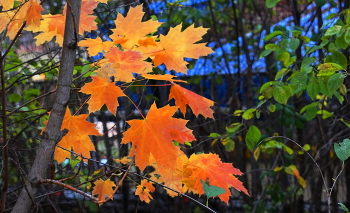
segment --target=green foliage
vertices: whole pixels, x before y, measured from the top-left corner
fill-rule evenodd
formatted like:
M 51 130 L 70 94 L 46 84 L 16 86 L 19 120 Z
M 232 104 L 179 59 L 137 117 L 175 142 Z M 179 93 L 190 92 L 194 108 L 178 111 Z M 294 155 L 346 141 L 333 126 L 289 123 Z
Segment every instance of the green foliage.
M 220 187 L 210 185 L 206 182 L 205 182 L 202 180 L 200 180 L 201 183 L 203 187 L 204 191 L 208 198 L 217 196 L 225 193 L 226 192 L 225 189 L 224 189 Z
M 260 131 L 256 126 L 252 125 L 251 125 L 248 130 L 246 136 L 245 141 L 247 146 L 250 151 L 254 151 L 253 150 L 257 144 L 260 140 L 261 136 L 261 132 Z
M 337 156 L 340 160 L 345 161 L 350 155 L 350 140 L 348 139 L 344 139 L 343 142 L 339 143 L 340 144 L 335 143 L 334 145 L 334 149 Z

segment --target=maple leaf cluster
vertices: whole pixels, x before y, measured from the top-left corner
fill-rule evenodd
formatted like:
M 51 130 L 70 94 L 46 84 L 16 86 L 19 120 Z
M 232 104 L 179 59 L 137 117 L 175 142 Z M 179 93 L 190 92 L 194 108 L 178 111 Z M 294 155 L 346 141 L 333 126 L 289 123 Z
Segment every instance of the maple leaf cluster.
M 167 35 L 153 36 L 162 23 L 154 20 L 143 21 L 142 5 L 130 9 L 127 16 L 118 15 L 110 37 L 111 41 L 104 41 L 100 38 L 81 40 L 78 45 L 86 48 L 89 55 L 94 56 L 102 51 L 104 58 L 97 62 L 96 76 L 92 76 L 92 81 L 81 88 L 80 92 L 91 95 L 87 102 L 89 112 L 92 113 L 101 109 L 103 105 L 116 116 L 119 97 L 126 96 L 123 90 L 109 79 L 112 75 L 116 81 L 129 83 L 135 80 L 135 76 L 150 79 L 171 82 L 169 100 L 175 99 L 175 106 L 168 105 L 158 109 L 153 103 L 144 119 L 127 120 L 130 127 L 124 133 L 122 144 L 132 143 L 129 158 L 135 156 L 135 165 L 144 170 L 149 164 L 157 170 L 151 174 L 151 179 L 159 182 L 181 193 L 190 192 L 196 193 L 201 195 L 205 193 L 201 181 L 205 181 L 212 185 L 225 189 L 226 192 L 218 196 L 227 203 L 230 195 L 229 187 L 232 187 L 248 195 L 247 191 L 242 184 L 234 175 L 243 175 L 229 163 L 222 163 L 217 154 L 192 154 L 189 158 L 172 142 L 176 141 L 181 144 L 196 140 L 191 130 L 186 127 L 187 120 L 172 117 L 178 109 L 184 114 L 188 105 L 196 116 L 202 115 L 206 118 L 214 118 L 212 107 L 214 102 L 186 89 L 175 82 L 184 82 L 176 79 L 174 75 L 159 75 L 151 74 L 153 67 L 163 64 L 170 70 L 187 74 L 187 63 L 184 58 L 198 58 L 214 52 L 203 43 L 197 43 L 207 31 L 207 28 L 190 26 L 183 31 L 181 24 L 169 30 Z M 20 6 L 13 9 L 15 0 L 0 0 L 0 5 L 4 12 L 0 13 L 0 32 L 6 31 L 6 35 L 13 40 L 20 28 L 25 26 L 25 30 L 40 33 L 35 37 L 37 46 L 51 40 L 55 37 L 55 42 L 62 46 L 66 11 L 71 9 L 66 5 L 62 14 L 41 14 L 43 9 L 38 0 L 22 1 Z M 54 157 L 57 162 L 63 162 L 66 158 L 70 158 L 72 154 L 70 150 L 86 158 L 90 158 L 90 151 L 96 151 L 88 135 L 100 135 L 93 124 L 85 120 L 90 114 L 72 115 L 67 107 L 61 129 L 68 129 L 68 132 L 57 145 Z M 97 29 L 93 10 L 100 2 L 104 3 L 108 1 L 84 0 L 82 4 L 78 34 Z M 113 198 L 115 185 L 114 181 L 101 179 L 94 182 L 95 186 L 92 195 L 98 195 L 99 201 L 104 202 L 107 198 Z M 149 202 L 153 197 L 149 194 L 155 190 L 154 186 L 148 180 L 142 180 L 141 184 L 137 186 L 135 194 L 140 196 L 141 201 Z M 131 159 L 124 158 L 116 161 L 127 164 Z M 169 195 L 176 196 L 176 192 L 168 191 Z

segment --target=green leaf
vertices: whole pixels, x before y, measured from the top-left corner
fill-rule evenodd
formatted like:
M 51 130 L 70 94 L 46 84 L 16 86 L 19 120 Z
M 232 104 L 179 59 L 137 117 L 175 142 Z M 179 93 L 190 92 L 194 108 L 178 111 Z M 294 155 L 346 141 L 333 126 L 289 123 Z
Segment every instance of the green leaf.
M 316 106 L 311 106 L 307 108 L 305 115 L 306 115 L 306 119 L 309 121 L 316 117 L 317 113 L 317 109 Z
M 280 79 L 291 70 L 284 68 L 281 69 L 281 70 L 276 73 L 275 80 L 279 80 Z
M 292 38 L 290 41 L 289 46 L 292 51 L 294 51 L 298 48 L 300 44 L 300 40 L 297 38 Z
M 225 150 L 228 151 L 233 151 L 235 147 L 235 142 L 231 139 L 229 138 L 226 138 L 220 142 L 225 146 Z
M 299 72 L 293 76 L 292 77 L 292 81 L 291 79 L 290 86 L 291 86 L 293 90 L 293 94 L 297 93 L 305 89 L 307 85 L 307 73 L 305 72 Z
M 334 145 L 334 149 L 337 156 L 340 160 L 345 161 L 350 155 L 350 140 L 348 139 L 344 139 L 343 142 L 339 143 L 340 144 L 335 143 Z
M 271 39 L 279 35 L 282 35 L 284 33 L 281 31 L 275 31 L 273 32 L 265 37 L 266 38 L 262 39 L 266 41 Z
M 202 180 L 200 180 L 202 184 L 204 191 L 208 198 L 209 197 L 214 197 L 225 193 L 226 191 L 226 190 L 220 187 L 215 186 L 211 186 L 207 184 L 207 183 Z
M 343 32 L 341 35 L 336 37 L 335 43 L 337 47 L 345 50 L 349 45 L 346 41 L 345 39 L 345 35 Z
M 269 108 L 270 113 L 271 112 L 275 112 L 276 110 L 276 106 L 274 105 L 270 105 Z
M 270 54 L 273 50 L 274 49 L 267 49 L 262 52 L 261 53 L 259 57 L 259 59 L 264 57 Z
M 301 69 L 305 69 L 307 67 L 312 66 L 310 65 L 316 61 L 317 60 L 313 57 L 306 57 L 302 59 L 301 65 Z
M 331 60 L 333 61 L 330 61 L 338 64 L 344 69 L 347 69 L 348 61 L 344 54 L 340 53 L 342 52 L 336 51 L 332 51 Z
M 315 2 L 318 7 L 322 7 L 323 5 L 327 3 L 327 0 L 315 0 Z
M 285 61 L 289 60 L 290 56 L 290 54 L 289 53 L 284 51 L 285 52 L 283 52 L 280 54 L 276 55 L 276 59 L 279 61 Z
M 347 30 L 344 34 L 344 38 L 345 42 L 347 42 L 349 45 L 350 41 L 350 31 Z
M 232 134 L 237 132 L 242 126 L 242 124 L 238 123 L 234 123 L 227 127 L 226 128 L 227 133 L 232 135 Z
M 329 36 L 339 33 L 342 28 L 342 26 L 338 25 L 334 25 L 336 26 L 333 26 L 328 29 L 327 30 L 325 34 L 325 36 Z
M 267 8 L 271 8 L 276 6 L 276 4 L 281 0 L 266 0 L 266 4 Z
M 319 74 L 318 72 L 317 76 L 327 76 L 331 75 L 337 71 L 344 69 L 339 64 L 333 63 L 325 63 L 318 66 Z
M 347 207 L 342 203 L 337 203 L 340 205 L 341 209 L 348 213 L 349 211 Z
M 317 113 L 318 114 L 322 115 L 322 119 L 326 119 L 332 116 L 334 114 L 329 112 L 328 111 L 323 109 L 324 110 L 318 110 Z
M 253 118 L 254 116 L 254 112 L 257 110 L 255 109 L 249 109 L 245 111 L 242 116 L 244 118 L 242 119 L 248 120 Z
M 259 141 L 261 136 L 261 132 L 260 131 L 256 126 L 252 125 L 251 125 L 248 130 L 247 134 L 246 135 L 245 141 L 247 146 L 250 151 L 253 151 L 254 148 Z
M 218 138 L 216 137 L 221 137 L 221 135 L 217 133 L 209 133 L 211 134 L 207 137 Z
M 273 96 L 275 100 L 279 103 L 284 104 L 286 104 L 287 100 L 286 92 L 285 91 L 283 87 L 279 86 L 275 86 L 275 88 L 273 90 Z
M 314 100 L 319 93 L 320 93 L 320 88 L 319 84 L 314 80 L 316 79 L 311 79 L 308 83 L 307 88 L 307 92 L 311 99 Z
M 343 83 L 345 76 L 344 77 L 343 73 L 337 73 L 333 75 L 328 79 L 327 85 L 329 92 L 332 93 L 338 89 Z
M 9 95 L 9 101 L 12 102 L 19 102 L 22 98 L 22 96 L 16 93 L 13 93 Z

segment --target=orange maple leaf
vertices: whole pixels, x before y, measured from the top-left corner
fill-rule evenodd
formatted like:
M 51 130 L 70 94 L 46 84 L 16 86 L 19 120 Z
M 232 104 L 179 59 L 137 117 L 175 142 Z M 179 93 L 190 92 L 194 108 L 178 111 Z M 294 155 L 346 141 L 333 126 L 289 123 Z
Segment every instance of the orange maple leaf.
M 239 170 L 235 168 L 229 163 L 222 163 L 218 155 L 214 154 L 198 154 L 200 155 L 193 154 L 189 159 L 187 164 L 184 165 L 184 170 L 187 177 L 182 178 L 185 185 L 185 189 L 201 195 L 204 194 L 204 190 L 200 181 L 209 181 L 209 184 L 215 186 L 225 189 L 225 193 L 218 196 L 220 199 L 228 204 L 229 197 L 231 194 L 228 188 L 232 187 L 239 191 L 241 191 L 248 195 L 249 195 L 247 189 L 243 185 L 234 175 L 242 175 L 243 173 Z
M 175 100 L 175 105 L 179 107 L 182 113 L 185 115 L 186 111 L 186 105 L 187 105 L 192 109 L 193 113 L 197 116 L 201 114 L 205 117 L 214 118 L 213 115 L 213 111 L 210 107 L 214 105 L 214 102 L 189 90 L 186 89 L 174 83 L 173 84 L 171 88 L 169 96 L 170 101 L 173 97 Z
M 2 10 L 5 11 L 12 9 L 14 4 L 15 0 L 0 0 L 0 6 L 2 6 Z
M 113 159 L 118 163 L 127 164 L 132 161 L 130 158 L 131 157 L 126 156 L 121 159 Z
M 58 43 L 61 47 L 63 43 L 64 28 L 65 24 L 65 16 L 67 8 L 67 4 L 61 14 L 53 15 L 42 15 L 43 19 L 41 20 L 40 27 L 38 28 L 27 27 L 26 30 L 36 32 L 43 32 L 35 37 L 36 41 L 36 45 L 40 45 L 46 41 L 51 41 L 53 37 L 56 37 L 56 43 Z M 83 34 L 85 30 L 86 31 L 90 31 L 96 29 L 97 29 L 96 22 L 94 21 L 96 17 L 88 14 L 93 14 L 93 10 L 99 2 L 92 0 L 87 0 L 82 2 L 80 17 L 79 34 Z
M 179 147 L 175 147 L 177 148 L 177 158 L 174 164 L 175 164 L 176 168 L 164 167 L 158 167 L 156 163 L 151 164 L 156 170 L 150 174 L 153 175 L 151 179 L 156 181 L 160 183 L 164 183 L 164 185 L 179 192 L 183 193 L 183 184 L 181 181 L 184 175 L 183 166 L 184 164 L 188 162 L 188 159 L 186 155 L 181 151 Z M 178 196 L 179 194 L 173 191 L 166 188 L 165 189 L 168 194 L 172 197 Z M 151 162 L 154 161 L 153 156 L 151 156 Z
M 144 170 L 146 166 L 150 164 L 150 154 L 153 155 L 158 167 L 173 167 L 175 166 L 173 162 L 176 161 L 177 155 L 177 149 L 173 144 L 174 139 L 180 143 L 184 143 L 186 141 L 191 141 L 195 140 L 191 130 L 186 127 L 187 120 L 174 118 L 172 117 L 179 107 L 166 106 L 158 109 L 154 103 L 153 103 L 145 119 L 143 120 L 131 120 L 126 122 L 131 126 L 124 134 L 124 137 L 121 142 L 125 144 L 131 142 L 132 142 L 132 148 L 130 153 L 133 154 L 136 147 L 136 154 L 135 159 L 136 165 L 142 170 Z
M 116 44 L 121 44 L 124 49 L 130 49 L 135 46 L 139 44 L 139 40 L 144 39 L 143 37 L 152 32 L 158 31 L 156 30 L 161 24 L 161 22 L 149 20 L 144 22 L 141 22 L 144 15 L 142 11 L 142 5 L 130 9 L 127 16 L 125 17 L 118 15 L 116 21 L 115 20 L 116 29 L 112 29 L 113 33 L 110 37 Z
M 94 112 L 100 110 L 104 103 L 107 107 L 107 109 L 115 115 L 116 115 L 116 109 L 119 105 L 117 101 L 118 97 L 125 96 L 125 95 L 121 89 L 113 83 L 108 82 L 107 79 L 98 77 L 99 76 L 92 76 L 92 80 L 93 79 L 91 83 L 87 83 L 81 88 L 80 92 L 82 92 L 86 94 L 91 94 L 90 100 L 86 103 L 90 104 L 88 108 L 89 112 Z
M 97 39 L 91 39 L 89 38 L 85 40 L 78 42 L 78 45 L 81 46 L 87 47 L 88 52 L 90 56 L 94 56 L 103 51 L 106 52 L 114 45 L 114 43 L 110 41 L 101 41 L 103 40 L 99 37 L 95 38 Z
M 176 82 L 182 82 L 186 83 L 186 81 L 182 80 L 173 79 L 174 77 L 178 77 L 173 75 L 167 74 L 159 75 L 143 74 L 142 73 L 142 77 L 149 79 L 158 80 L 162 80 Z
M 39 2 L 32 0 L 29 3 L 30 5 L 27 11 L 26 21 L 27 25 L 34 25 L 35 27 L 39 27 L 40 25 L 40 21 L 42 17 L 41 12 L 43 9 Z
M 92 195 L 97 195 L 99 202 L 100 200 L 99 205 L 101 205 L 103 204 L 101 203 L 106 201 L 106 197 L 112 199 L 113 201 L 113 197 L 114 191 L 113 187 L 116 187 L 115 183 L 112 181 L 108 179 L 105 182 L 103 179 L 99 179 L 94 182 L 94 186 L 95 185 L 93 188 Z
M 57 145 L 69 150 L 72 150 L 76 153 L 80 154 L 85 157 L 90 158 L 90 151 L 95 151 L 95 147 L 91 141 L 89 135 L 100 135 L 95 127 L 96 125 L 85 120 L 90 115 L 84 114 L 76 116 L 72 116 L 68 108 L 67 107 L 66 111 L 61 128 L 61 130 L 68 129 L 68 132 Z M 67 158 L 71 158 L 71 153 L 56 146 L 55 150 L 54 159 L 59 163 L 63 162 Z M 85 158 L 84 160 L 86 163 L 87 161 Z M 44 122 L 45 124 L 48 122 Z
M 186 65 L 189 64 L 183 58 L 193 58 L 197 59 L 201 56 L 207 55 L 213 52 L 211 48 L 205 46 L 205 43 L 195 44 L 194 43 L 202 39 L 202 36 L 206 33 L 207 29 L 202 27 L 194 28 L 194 24 L 190 26 L 183 31 L 181 31 L 182 26 L 181 24 L 173 28 L 171 28 L 166 36 L 160 34 L 160 42 L 156 42 L 157 47 L 151 46 L 137 48 L 146 55 L 148 55 L 153 58 L 154 65 L 157 66 L 163 63 L 165 64 L 168 70 L 174 70 L 183 73 L 187 74 L 187 69 Z
M 133 73 L 143 74 L 144 73 L 151 72 L 152 66 L 151 64 L 144 61 L 142 56 L 140 52 L 131 50 L 123 51 L 120 50 L 116 47 L 112 47 L 109 52 L 105 54 L 105 56 L 107 60 L 107 62 L 112 63 L 111 68 L 113 68 L 114 72 L 112 75 L 116 77 L 116 81 L 131 82 L 134 78 Z
M 153 198 L 150 194 L 150 192 L 154 192 L 155 190 L 154 186 L 149 181 L 144 179 L 144 180 L 141 181 L 141 184 L 136 187 L 135 195 L 137 195 L 139 196 L 141 201 L 143 201 L 147 203 L 149 203 L 152 198 L 153 200 Z

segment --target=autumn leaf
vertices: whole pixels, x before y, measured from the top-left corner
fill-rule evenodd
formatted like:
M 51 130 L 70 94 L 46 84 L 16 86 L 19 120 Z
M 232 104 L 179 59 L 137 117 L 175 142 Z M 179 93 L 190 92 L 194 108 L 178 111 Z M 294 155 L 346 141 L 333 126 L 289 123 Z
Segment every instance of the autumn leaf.
M 182 80 L 172 79 L 178 76 L 176 76 L 168 74 L 159 75 L 143 74 L 142 73 L 142 77 L 149 79 L 158 80 L 170 81 L 175 82 L 182 82 L 186 83 L 186 81 Z
M 142 5 L 130 9 L 127 16 L 125 17 L 118 15 L 116 21 L 115 20 L 116 29 L 112 29 L 113 34 L 109 37 L 117 44 L 122 45 L 123 49 L 132 49 L 134 46 L 139 44 L 139 40 L 145 41 L 143 37 L 152 32 L 158 31 L 156 30 L 161 24 L 161 22 L 149 20 L 144 22 L 141 22 L 144 15 L 142 11 Z M 148 39 L 146 43 L 151 43 Z
M 131 157 L 126 156 L 121 159 L 113 159 L 118 163 L 127 164 L 132 161 L 130 158 Z
M 0 6 L 1 6 L 3 11 L 7 11 L 13 8 L 14 2 L 16 0 L 0 0 Z
M 155 104 L 152 104 L 146 118 L 142 120 L 131 120 L 126 122 L 131 126 L 124 134 L 124 138 L 122 140 L 123 145 L 132 141 L 132 149 L 129 153 L 133 154 L 136 147 L 136 154 L 135 161 L 140 170 L 144 170 L 146 166 L 150 164 L 150 154 L 153 155 L 158 167 L 175 167 L 174 163 L 177 157 L 177 148 L 173 145 L 173 141 L 175 140 L 182 143 L 195 140 L 191 130 L 186 127 L 187 120 L 174 118 L 172 116 L 177 111 L 177 107 L 166 106 L 158 109 Z
M 173 28 L 171 28 L 166 36 L 160 34 L 160 42 L 157 42 L 158 47 L 148 46 L 146 50 L 142 50 L 143 53 L 152 57 L 154 57 L 153 60 L 155 66 L 157 66 L 164 63 L 168 70 L 175 70 L 175 71 L 187 74 L 187 69 L 186 65 L 189 64 L 183 58 L 192 58 L 197 59 L 201 56 L 205 56 L 213 52 L 211 48 L 205 46 L 205 43 L 195 44 L 194 43 L 202 39 L 202 36 L 206 33 L 207 29 L 202 27 L 194 28 L 194 24 L 190 26 L 183 31 L 181 31 L 182 26 L 181 24 Z
M 158 167 L 156 163 L 152 164 L 151 164 L 156 170 L 150 174 L 152 177 L 151 179 L 156 181 L 160 183 L 164 183 L 164 185 L 181 193 L 183 193 L 183 184 L 181 181 L 184 175 L 184 173 L 183 168 L 184 164 L 188 162 L 188 159 L 186 155 L 181 151 L 179 147 L 175 147 L 177 148 L 177 159 L 173 162 L 177 162 L 175 164 L 176 168 L 166 167 Z M 178 196 L 179 194 L 173 191 L 166 188 L 165 189 L 168 194 L 172 197 Z M 153 162 L 152 158 L 150 161 Z
M 141 184 L 136 187 L 135 195 L 137 195 L 139 196 L 141 201 L 143 201 L 147 203 L 149 203 L 152 198 L 153 200 L 153 198 L 150 194 L 150 192 L 154 192 L 155 190 L 154 186 L 149 181 L 144 179 L 144 180 L 141 181 Z
M 103 179 L 99 179 L 94 182 L 94 186 L 95 185 L 93 188 L 92 195 L 97 195 L 99 201 L 101 201 L 102 202 L 98 204 L 101 205 L 103 204 L 101 203 L 106 201 L 106 197 L 112 199 L 113 201 L 113 197 L 114 191 L 113 187 L 116 187 L 115 183 L 109 179 L 105 181 Z
M 99 37 L 95 38 L 97 39 L 91 39 L 89 38 L 85 40 L 78 42 L 78 45 L 81 46 L 87 47 L 88 52 L 90 56 L 94 56 L 98 54 L 100 52 L 107 52 L 114 44 L 113 42 L 109 41 L 101 41 L 103 40 Z
M 80 154 L 85 157 L 90 158 L 90 151 L 95 151 L 95 147 L 91 141 L 89 135 L 100 135 L 95 127 L 96 125 L 85 120 L 90 115 L 84 114 L 76 116 L 72 116 L 68 108 L 67 107 L 66 111 L 61 128 L 61 130 L 66 129 L 68 130 L 68 132 L 57 145 L 69 150 L 72 150 L 76 153 Z M 67 158 L 71 158 L 71 153 L 56 146 L 54 155 L 54 159 L 59 163 L 63 162 Z M 83 160 L 87 163 L 87 158 Z M 48 123 L 46 121 L 44 124 Z
M 61 14 L 51 15 L 52 14 L 43 15 L 40 23 L 40 27 L 38 28 L 27 27 L 26 30 L 36 32 L 42 32 L 35 37 L 36 41 L 36 45 L 40 45 L 47 41 L 51 41 L 56 36 L 56 43 L 58 43 L 61 47 L 63 43 L 64 30 L 65 22 L 66 17 L 65 16 L 67 8 L 67 4 Z M 89 14 L 93 14 L 93 10 L 99 2 L 92 0 L 87 0 L 82 2 L 80 17 L 79 34 L 83 34 L 85 31 L 89 31 L 97 29 L 96 22 L 94 21 L 96 17 Z
M 34 25 L 35 27 L 39 27 L 40 25 L 40 21 L 42 17 L 41 12 L 43 9 L 39 2 L 35 1 L 36 0 L 31 0 L 29 3 L 30 5 L 27 11 L 26 21 L 27 25 Z
M 109 67 L 115 71 L 111 74 L 109 69 L 108 72 L 110 73 L 107 75 L 112 75 L 115 76 L 116 81 L 129 82 L 131 82 L 134 78 L 133 73 L 143 74 L 144 73 L 151 72 L 152 66 L 151 64 L 144 61 L 142 56 L 140 52 L 131 50 L 123 51 L 120 50 L 116 47 L 112 47 L 109 52 L 105 54 L 105 56 L 107 60 L 107 62 L 113 64 Z
M 113 83 L 108 82 L 107 79 L 98 77 L 99 76 L 92 76 L 92 80 L 93 79 L 91 83 L 87 83 L 81 88 L 80 92 L 82 92 L 86 94 L 91 94 L 90 100 L 88 101 L 89 107 L 88 108 L 89 112 L 94 112 L 100 110 L 103 105 L 106 105 L 108 110 L 114 114 L 115 116 L 116 114 L 116 110 L 119 105 L 117 101 L 118 97 L 125 96 L 125 95 L 121 89 Z
M 174 83 L 171 88 L 169 96 L 170 101 L 173 97 L 175 100 L 175 105 L 179 107 L 180 111 L 185 115 L 186 111 L 186 105 L 187 105 L 192 109 L 193 113 L 197 116 L 201 113 L 204 117 L 213 118 L 213 111 L 210 107 L 214 105 L 214 102 L 189 90 L 186 89 Z
M 218 155 L 214 154 L 192 154 L 188 161 L 184 166 L 184 173 L 188 175 L 182 178 L 185 185 L 185 189 L 200 195 L 204 194 L 204 190 L 200 180 L 204 181 L 208 181 L 210 186 L 216 186 L 225 189 L 225 193 L 218 196 L 220 199 L 228 204 L 229 197 L 231 194 L 228 188 L 232 187 L 239 191 L 241 191 L 248 195 L 248 192 L 241 182 L 233 175 L 242 175 L 243 173 L 239 170 L 235 168 L 229 163 L 222 163 Z

